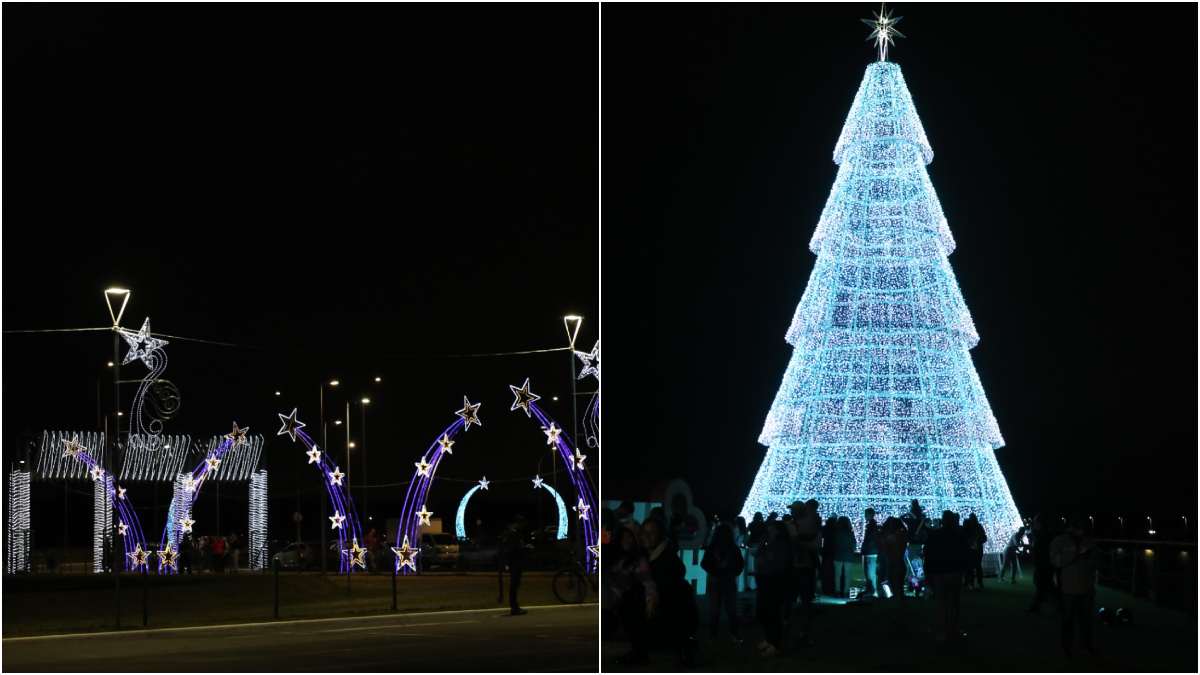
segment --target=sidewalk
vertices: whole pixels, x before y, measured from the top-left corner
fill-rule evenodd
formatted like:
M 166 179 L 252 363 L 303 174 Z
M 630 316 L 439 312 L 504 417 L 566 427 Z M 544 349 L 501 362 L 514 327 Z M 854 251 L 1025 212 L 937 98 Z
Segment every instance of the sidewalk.
M 709 639 L 705 596 L 700 597 L 701 616 L 699 670 L 745 672 L 863 671 L 935 671 L 939 672 L 1070 671 L 1197 672 L 1197 623 L 1194 618 L 1101 586 L 1097 596 L 1097 607 L 1124 607 L 1133 611 L 1134 621 L 1131 625 L 1094 625 L 1095 656 L 1080 654 L 1068 661 L 1060 646 L 1060 626 L 1053 608 L 1047 605 L 1039 615 L 1025 612 L 1034 589 L 1028 578 L 1014 585 L 990 580 L 983 592 L 963 591 L 961 628 L 969 633 L 966 640 L 956 645 L 937 640 L 933 601 L 910 599 L 903 610 L 893 604 L 821 604 L 813 623 L 813 647 L 792 649 L 780 656 L 768 659 L 760 657 L 754 648 L 762 633 L 750 617 L 743 616 L 742 645 L 735 647 L 723 622 L 716 640 Z M 621 671 L 615 660 L 629 649 L 606 631 L 602 646 L 602 668 L 607 671 Z M 649 665 L 635 670 L 644 672 L 681 670 L 672 655 L 657 651 Z M 738 607 L 744 607 L 750 594 L 743 594 Z

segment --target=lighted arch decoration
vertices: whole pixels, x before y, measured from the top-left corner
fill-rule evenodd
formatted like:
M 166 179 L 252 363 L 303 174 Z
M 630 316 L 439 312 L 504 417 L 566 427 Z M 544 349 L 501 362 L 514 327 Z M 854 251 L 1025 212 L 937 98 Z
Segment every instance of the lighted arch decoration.
M 558 520 L 556 539 L 563 540 L 568 537 L 569 525 L 567 508 L 561 496 L 550 486 L 541 481 L 539 476 L 534 482 L 534 488 L 545 488 L 553 497 L 557 506 Z M 471 498 L 478 491 L 485 488 L 481 485 L 475 485 L 465 493 L 458 506 L 455 523 L 456 535 L 460 540 L 466 538 L 465 516 L 467 505 Z
M 282 426 L 277 435 L 287 435 L 294 441 L 298 439 L 306 448 L 310 464 L 316 464 L 322 475 L 325 488 L 335 515 L 329 517 L 331 528 L 337 531 L 339 549 L 342 553 L 339 564 L 340 573 L 350 574 L 356 566 L 366 571 L 366 549 L 359 544 L 363 540 L 361 526 L 351 497 L 345 487 L 343 480 L 344 475 L 338 466 L 329 462 L 326 455 L 302 428 L 305 424 L 296 419 L 298 409 L 294 408 L 290 415 L 278 413 Z
M 584 462 L 588 456 L 581 453 L 561 427 L 535 403 L 541 398 L 530 391 L 528 377 L 522 387 L 510 386 L 515 398 L 511 410 L 522 410 L 529 417 L 538 421 L 549 445 L 553 445 L 568 468 L 567 473 L 575 490 L 578 503 L 572 507 L 581 523 L 584 542 L 586 547 L 585 562 L 587 569 L 595 569 L 598 563 L 599 547 L 596 502 L 589 475 Z
M 63 457 L 69 457 L 84 464 L 93 481 L 103 483 L 103 492 L 111 505 L 115 506 L 118 514 L 118 529 L 122 539 L 125 554 L 124 569 L 131 571 L 148 568 L 150 553 L 146 548 L 146 541 L 136 512 L 125 493 L 125 489 L 117 486 L 110 475 L 78 440 L 78 435 L 69 440 L 64 437 L 62 441 L 64 445 Z
M 209 476 L 219 471 L 220 464 L 226 453 L 232 449 L 246 443 L 246 434 L 250 428 L 242 429 L 234 422 L 232 431 L 224 436 L 221 443 L 191 471 L 177 475 L 174 486 L 174 494 L 160 540 L 158 562 L 158 573 L 163 574 L 178 573 L 178 566 L 176 557 L 183 534 L 192 532 L 192 522 L 191 518 L 192 508 Z
M 455 414 L 460 418 L 443 430 L 415 464 L 416 468 L 413 478 L 408 484 L 396 534 L 396 542 L 393 552 L 396 556 L 396 571 L 403 575 L 416 573 L 418 562 L 416 558 L 419 551 L 419 532 L 423 517 L 428 518 L 433 514 L 426 509 L 429 492 L 438 468 L 445 455 L 453 453 L 452 447 L 458 434 L 473 425 L 482 426 L 478 416 L 479 403 L 473 404 L 464 395 L 464 407 Z M 474 488 L 460 505 L 460 515 L 465 509 L 465 499 L 474 492 Z
M 598 339 L 591 352 L 574 351 L 575 356 L 580 359 L 583 366 L 578 375 L 577 379 L 582 380 L 589 376 L 595 377 L 597 390 L 590 399 L 582 419 L 582 424 L 584 431 L 584 439 L 588 448 L 599 448 L 600 418 L 599 414 L 600 404 L 599 382 L 600 378 L 600 343 Z

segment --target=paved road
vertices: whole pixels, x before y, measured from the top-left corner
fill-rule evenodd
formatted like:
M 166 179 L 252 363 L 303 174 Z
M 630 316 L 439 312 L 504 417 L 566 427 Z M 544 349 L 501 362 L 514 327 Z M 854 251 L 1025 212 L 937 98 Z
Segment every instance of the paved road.
M 503 609 L 464 610 L 367 617 L 312 620 L 3 639 L 3 671 L 106 671 L 111 672 L 194 671 L 598 671 L 599 650 L 598 607 L 593 605 L 530 607 L 526 616 L 511 617 Z

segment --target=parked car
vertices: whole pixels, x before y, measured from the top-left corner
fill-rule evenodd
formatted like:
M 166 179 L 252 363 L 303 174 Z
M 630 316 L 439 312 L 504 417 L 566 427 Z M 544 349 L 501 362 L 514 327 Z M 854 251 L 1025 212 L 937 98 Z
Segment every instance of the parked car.
M 287 545 L 281 550 L 274 554 L 273 559 L 279 562 L 281 569 L 290 570 L 304 570 L 316 568 L 320 563 L 319 557 L 315 554 L 319 553 L 319 546 L 312 546 L 304 542 L 294 542 Z
M 420 557 L 426 568 L 440 567 L 445 568 L 454 568 L 459 564 L 460 546 L 453 536 L 448 533 L 428 533 L 421 534 L 420 543 Z

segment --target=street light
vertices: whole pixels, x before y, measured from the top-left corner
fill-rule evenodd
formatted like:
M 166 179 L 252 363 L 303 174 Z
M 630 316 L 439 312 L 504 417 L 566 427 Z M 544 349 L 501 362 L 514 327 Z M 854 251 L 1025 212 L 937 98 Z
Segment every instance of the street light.
M 321 442 L 322 447 L 327 449 L 328 445 L 327 428 L 326 419 L 324 413 L 324 393 L 327 385 L 323 382 L 320 386 L 319 410 L 320 414 Z M 325 527 L 319 527 L 321 539 L 321 571 L 324 575 L 327 570 L 327 549 L 326 540 L 327 532 Z M 320 499 L 321 509 L 321 517 L 320 524 L 325 522 L 327 510 L 326 499 Z M 337 387 L 339 383 L 338 379 L 333 379 L 328 382 L 328 386 L 333 387 Z
M 107 367 L 114 367 L 114 365 L 115 365 L 113 361 L 108 361 L 107 363 Z
M 120 340 L 119 325 L 131 294 L 129 289 L 118 287 L 110 287 L 104 290 L 105 303 L 112 321 L 113 358 L 109 365 L 114 369 L 114 408 L 115 412 L 113 434 L 106 434 L 110 447 L 106 460 L 108 475 L 113 476 L 114 467 L 119 465 L 115 456 L 119 450 L 117 439 L 120 434 L 120 418 L 123 414 L 119 411 L 120 403 L 120 359 L 119 352 Z M 112 518 L 111 527 L 111 555 L 115 597 L 115 625 L 119 630 L 121 617 L 120 604 L 120 568 L 119 561 L 123 560 L 118 547 L 119 530 L 118 530 L 119 518 Z M 114 312 L 114 300 L 120 300 L 119 308 Z
M 330 387 L 336 387 L 340 384 L 339 380 L 335 379 L 329 382 Z
M 382 378 L 378 376 L 377 375 L 374 379 L 374 380 L 376 383 L 380 383 L 382 380 Z
M 338 419 L 334 421 L 335 425 L 341 426 L 340 425 L 342 424 L 342 420 L 340 419 Z
M 281 396 L 281 392 L 279 391 L 275 391 L 274 393 L 276 397 L 277 397 Z

